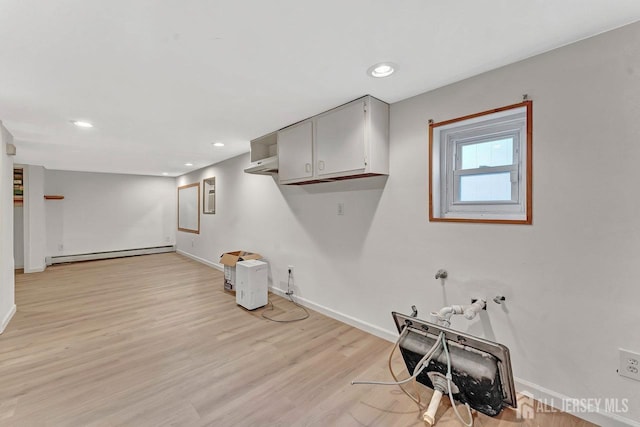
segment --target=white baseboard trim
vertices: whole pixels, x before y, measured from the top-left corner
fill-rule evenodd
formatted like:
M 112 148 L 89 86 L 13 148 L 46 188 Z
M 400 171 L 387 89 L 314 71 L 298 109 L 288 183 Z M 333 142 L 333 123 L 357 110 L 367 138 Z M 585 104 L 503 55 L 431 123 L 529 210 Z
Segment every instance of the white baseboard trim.
M 221 271 L 224 271 L 224 266 L 221 264 L 212 262 L 194 255 L 184 251 L 180 250 L 176 250 L 176 253 L 206 265 Z
M 396 342 L 398 335 L 396 332 L 389 331 L 361 320 L 313 302 L 299 296 L 293 295 L 294 299 L 301 304 L 334 319 L 350 325 L 383 339 L 392 342 Z M 271 291 L 287 299 L 286 291 L 275 287 L 270 287 Z
M 26 274 L 31 273 L 37 273 L 42 272 L 46 270 L 46 265 L 43 265 L 33 268 L 26 269 L 28 268 L 23 268 L 23 272 Z
M 391 342 L 395 342 L 398 336 L 396 332 L 390 331 L 313 302 L 299 296 L 293 295 L 296 302 L 332 318 Z M 520 393 L 527 392 L 537 400 L 550 406 L 555 402 L 560 410 L 567 409 L 561 407 L 563 401 L 576 400 L 522 379 L 515 378 L 516 391 Z M 573 412 L 564 410 L 575 416 L 603 427 L 640 427 L 640 423 L 617 414 L 605 412 Z M 224 267 L 220 264 L 211 262 L 178 249 L 176 252 L 187 257 L 216 269 L 223 271 Z M 270 291 L 282 297 L 287 298 L 285 290 L 271 286 Z
M 64 255 L 47 257 L 46 262 L 49 265 L 63 263 L 108 259 L 132 256 L 155 254 L 171 252 L 175 252 L 175 246 L 171 245 L 163 246 L 143 248 L 101 252 L 71 255 Z
M 640 427 L 640 422 L 635 421 L 622 416 L 616 413 L 605 412 L 603 409 L 601 412 L 592 412 L 580 411 L 571 410 L 574 405 L 566 405 L 563 409 L 563 402 L 574 402 L 577 400 L 522 379 L 514 378 L 516 389 L 519 393 L 525 393 L 533 396 L 533 398 L 549 406 L 552 406 L 557 409 L 571 414 L 579 418 L 590 422 L 602 427 Z
M 2 334 L 16 312 L 17 306 L 14 304 L 6 315 L 5 315 L 0 324 L 0 334 Z

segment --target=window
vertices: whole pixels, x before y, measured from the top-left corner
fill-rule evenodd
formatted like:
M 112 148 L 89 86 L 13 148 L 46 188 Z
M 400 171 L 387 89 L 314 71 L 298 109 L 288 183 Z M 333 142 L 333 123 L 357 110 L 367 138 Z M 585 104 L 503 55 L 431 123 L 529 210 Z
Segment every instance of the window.
M 429 198 L 430 221 L 452 221 L 531 224 L 532 153 L 531 149 L 532 105 L 531 100 L 518 104 L 443 122 L 430 124 L 430 173 L 431 183 Z

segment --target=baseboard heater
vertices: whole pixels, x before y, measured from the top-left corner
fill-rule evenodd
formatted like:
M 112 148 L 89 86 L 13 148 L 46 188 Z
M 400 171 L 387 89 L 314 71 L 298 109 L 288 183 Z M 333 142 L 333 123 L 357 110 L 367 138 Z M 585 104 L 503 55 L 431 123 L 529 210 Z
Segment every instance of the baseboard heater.
M 171 245 L 172 246 L 164 246 L 144 248 L 122 250 L 71 255 L 46 257 L 46 264 L 50 265 L 75 262 L 108 259 L 144 255 L 163 253 L 170 252 L 175 252 L 175 246 Z

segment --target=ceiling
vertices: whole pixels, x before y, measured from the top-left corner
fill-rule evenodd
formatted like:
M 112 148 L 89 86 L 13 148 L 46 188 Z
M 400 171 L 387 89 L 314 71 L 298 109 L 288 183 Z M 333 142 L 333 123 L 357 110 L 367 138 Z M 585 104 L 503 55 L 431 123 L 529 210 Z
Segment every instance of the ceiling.
M 101 0 L 0 0 L 0 119 L 14 136 L 17 149 L 16 163 L 35 164 L 55 169 L 175 176 L 249 151 L 249 140 L 368 93 L 391 103 L 635 21 L 640 20 L 640 0 L 438 0 L 319 0 Z M 383 60 L 397 63 L 397 73 L 385 79 L 375 79 L 365 74 L 368 67 Z M 93 122 L 94 128 L 81 130 L 70 123 L 73 119 Z M 214 141 L 226 144 L 223 148 L 213 147 Z

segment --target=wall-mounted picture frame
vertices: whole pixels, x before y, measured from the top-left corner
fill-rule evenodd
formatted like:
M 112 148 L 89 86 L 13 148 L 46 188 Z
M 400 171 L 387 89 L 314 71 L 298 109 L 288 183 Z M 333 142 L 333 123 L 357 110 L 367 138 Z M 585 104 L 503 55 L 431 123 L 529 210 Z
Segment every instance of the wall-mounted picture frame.
M 215 194 L 216 190 L 215 185 L 215 177 L 211 177 L 203 180 L 203 214 L 215 214 L 216 207 L 215 204 Z
M 200 229 L 200 202 L 199 198 L 200 186 L 199 182 L 187 185 L 178 188 L 178 230 L 180 231 L 199 234 Z

